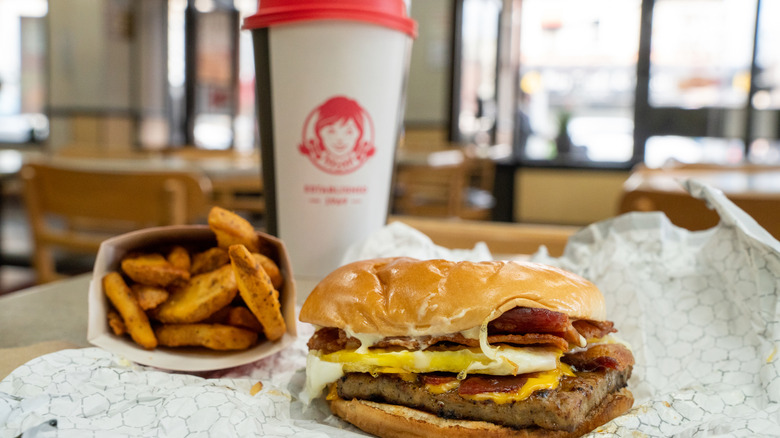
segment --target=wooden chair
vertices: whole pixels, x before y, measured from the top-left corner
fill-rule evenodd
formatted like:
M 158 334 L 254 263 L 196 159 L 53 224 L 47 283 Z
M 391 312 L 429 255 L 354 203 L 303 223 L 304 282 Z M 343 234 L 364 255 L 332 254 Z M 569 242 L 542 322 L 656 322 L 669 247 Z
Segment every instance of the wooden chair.
M 440 217 L 452 217 L 465 219 L 484 220 L 490 218 L 492 205 L 485 205 L 471 202 L 470 190 L 480 190 L 488 194 L 492 192 L 492 187 L 494 163 L 488 159 L 473 157 L 464 152 L 463 147 L 424 154 L 426 160 L 401 160 L 396 164 L 395 175 L 394 211 L 399 214 L 415 216 Z
M 529 255 L 535 253 L 542 245 L 546 246 L 550 254 L 555 257 L 562 255 L 569 238 L 581 228 L 574 226 L 567 226 L 536 224 L 504 223 L 471 220 L 426 218 L 403 216 L 391 216 L 387 222 L 401 222 L 412 227 L 425 234 L 436 244 L 447 248 L 460 249 L 469 249 L 479 242 L 485 242 L 493 255 L 498 256 Z
M 206 150 L 192 146 L 173 148 L 161 151 L 165 157 L 190 163 L 195 167 L 201 167 L 207 169 L 211 166 L 230 165 L 232 172 L 221 172 L 217 175 L 211 173 L 213 203 L 229 210 L 243 212 L 251 215 L 262 216 L 266 211 L 262 177 L 256 166 L 260 163 L 259 151 L 255 150 L 248 152 L 238 152 L 234 150 Z
M 87 166 L 72 164 L 58 164 L 49 161 L 25 164 L 20 173 L 23 184 L 23 197 L 33 241 L 33 263 L 38 283 L 45 283 L 61 277 L 55 265 L 55 255 L 63 252 L 87 254 L 94 257 L 101 242 L 112 235 L 151 226 L 187 224 L 205 220 L 208 211 L 211 187 L 210 180 L 201 174 L 186 170 L 141 170 L 97 168 L 94 162 Z
M 703 200 L 694 198 L 684 190 L 679 181 L 690 178 L 698 179 L 723 191 L 726 196 L 754 219 L 776 238 L 780 238 L 780 167 L 748 164 L 741 165 L 685 164 L 680 164 L 656 170 L 639 165 L 624 184 L 618 207 L 618 214 L 635 211 L 662 211 L 674 225 L 694 231 L 707 229 L 717 225 L 720 219 L 716 212 L 710 209 Z
M 398 166 L 396 173 L 396 189 L 395 210 L 403 214 L 418 216 L 451 217 L 457 217 L 465 195 L 466 183 L 465 167 L 459 162 L 458 164 L 437 166 L 411 164 Z

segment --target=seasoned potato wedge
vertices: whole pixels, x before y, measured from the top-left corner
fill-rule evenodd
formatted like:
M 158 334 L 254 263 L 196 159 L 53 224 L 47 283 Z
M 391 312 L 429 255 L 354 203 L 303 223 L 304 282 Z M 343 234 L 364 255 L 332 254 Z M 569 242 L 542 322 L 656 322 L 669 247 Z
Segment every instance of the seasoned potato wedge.
M 175 267 L 159 253 L 152 253 L 150 254 L 143 254 L 127 257 L 121 261 L 121 265 L 122 271 L 135 282 L 147 285 L 166 287 L 173 284 L 186 282 L 190 277 L 189 271 Z
M 208 217 L 208 222 L 209 226 L 214 232 L 217 238 L 218 246 L 226 249 L 235 244 L 241 244 L 248 248 L 251 252 L 259 252 L 260 248 L 260 243 L 259 238 L 253 226 L 245 219 L 235 213 L 220 207 L 216 206 L 210 210 Z
M 205 319 L 199 322 L 210 324 L 217 324 L 230 325 L 227 323 L 230 311 L 233 306 L 229 305 L 218 310 L 214 313 Z
M 225 265 L 219 269 L 195 276 L 184 286 L 176 289 L 170 294 L 169 299 L 153 310 L 154 317 L 158 320 L 165 323 L 191 323 L 198 322 L 203 320 L 230 303 L 238 293 L 235 277 L 231 265 Z
M 147 310 L 155 308 L 168 299 L 169 293 L 167 289 L 157 286 L 151 286 L 138 283 L 135 283 L 130 286 L 138 301 L 138 302 L 143 310 Z
M 184 247 L 177 245 L 168 253 L 167 259 L 170 264 L 176 268 L 184 270 L 189 272 L 191 269 L 191 258 L 189 253 Z
M 269 277 L 260 264 L 245 246 L 239 244 L 230 246 L 229 252 L 237 283 L 240 294 L 249 309 L 255 316 L 263 327 L 264 332 L 267 338 L 273 341 L 282 337 L 286 330 L 286 325 L 281 313 L 281 309 L 278 292 L 274 287 Z
M 263 328 L 262 326 L 254 315 L 247 307 L 240 306 L 229 307 L 225 324 L 244 328 L 256 332 L 262 332 Z
M 196 275 L 211 271 L 230 263 L 230 259 L 226 249 L 218 247 L 213 247 L 203 251 L 193 254 L 191 267 L 190 269 L 191 275 Z
M 283 277 L 277 264 L 273 260 L 266 256 L 260 253 L 252 253 L 253 257 L 255 258 L 265 271 L 268 275 L 271 280 L 273 286 L 276 290 L 280 290 L 282 288 L 284 281 Z
M 109 326 L 114 334 L 118 336 L 121 336 L 127 333 L 127 329 L 121 316 L 115 309 L 110 309 L 107 313 L 107 318 Z
M 215 350 L 240 350 L 248 348 L 254 344 L 258 337 L 257 333 L 242 328 L 217 324 L 172 324 L 159 326 L 154 330 L 161 346 L 175 347 L 184 346 L 200 346 Z
M 149 349 L 155 349 L 158 343 L 147 316 L 144 311 L 138 303 L 132 291 L 119 273 L 114 271 L 107 274 L 102 279 L 104 291 L 110 301 L 121 316 L 125 326 L 131 337 L 135 342 L 144 348 Z

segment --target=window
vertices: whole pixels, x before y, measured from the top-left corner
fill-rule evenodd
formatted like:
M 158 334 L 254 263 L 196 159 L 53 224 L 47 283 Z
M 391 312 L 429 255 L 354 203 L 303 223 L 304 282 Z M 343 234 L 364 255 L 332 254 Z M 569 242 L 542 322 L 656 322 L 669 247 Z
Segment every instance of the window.
M 44 112 L 46 97 L 46 53 L 45 44 L 46 38 L 45 19 L 48 9 L 46 0 L 0 0 L 0 60 L 0 109 L 0 143 L 22 144 L 43 142 L 48 136 L 48 120 Z
M 464 0 L 456 3 L 455 26 L 456 37 L 455 46 L 457 50 L 454 55 L 453 63 L 457 73 L 453 77 L 453 92 L 457 97 L 452 99 L 451 118 L 451 136 L 454 141 L 482 144 L 492 143 L 495 137 L 495 132 L 498 115 L 497 110 L 498 101 L 497 86 L 499 20 L 503 4 L 498 0 Z
M 250 152 L 256 145 L 256 124 L 254 114 L 254 58 L 251 33 L 240 29 L 240 24 L 246 16 L 254 14 L 257 7 L 257 0 L 202 0 L 191 2 L 184 0 L 170 0 L 168 14 L 168 85 L 172 103 L 171 114 L 173 128 L 171 143 L 192 145 L 205 149 L 233 149 Z
M 657 167 L 667 161 L 734 163 L 747 160 L 757 163 L 779 163 L 780 157 L 780 55 L 773 41 L 780 41 L 780 0 L 513 0 L 511 32 L 506 32 L 516 57 L 514 132 L 512 138 L 515 159 L 524 165 L 628 168 L 640 162 Z M 498 95 L 507 93 L 507 86 Z
M 561 165 L 608 166 L 629 163 L 633 157 L 633 108 L 636 62 L 639 36 L 640 0 L 523 0 L 520 12 L 518 95 L 516 118 L 515 156 L 525 163 L 551 163 Z
M 646 0 L 643 12 L 650 27 L 645 31 L 640 52 L 640 66 L 638 72 L 635 139 L 638 151 L 644 151 L 644 161 L 648 166 L 657 167 L 668 161 L 732 164 L 748 161 L 767 164 L 780 162 L 780 145 L 777 141 L 780 117 L 780 57 L 773 42 L 780 40 L 780 2 L 776 0 Z

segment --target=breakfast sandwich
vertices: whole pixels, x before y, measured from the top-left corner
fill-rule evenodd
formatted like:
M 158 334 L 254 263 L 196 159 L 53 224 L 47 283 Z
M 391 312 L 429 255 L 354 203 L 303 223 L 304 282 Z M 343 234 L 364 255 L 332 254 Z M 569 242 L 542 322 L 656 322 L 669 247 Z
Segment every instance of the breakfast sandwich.
M 603 295 L 593 283 L 570 272 L 541 264 L 509 261 L 465 262 L 387 258 L 355 262 L 337 269 L 319 283 L 303 305 L 299 320 L 315 325 L 316 330 L 309 342 L 304 395 L 306 402 L 324 395 L 333 413 L 365 431 L 383 437 L 436 436 L 483 437 L 578 437 L 630 410 L 634 400 L 626 386 L 635 360 L 629 348 L 614 337 L 615 327 L 607 318 Z

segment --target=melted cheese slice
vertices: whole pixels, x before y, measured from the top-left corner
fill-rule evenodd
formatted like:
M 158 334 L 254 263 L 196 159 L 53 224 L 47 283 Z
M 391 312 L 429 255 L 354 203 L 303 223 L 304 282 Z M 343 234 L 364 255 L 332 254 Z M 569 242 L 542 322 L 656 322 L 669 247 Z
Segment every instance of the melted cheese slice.
M 560 363 L 557 369 L 530 374 L 525 384 L 516 391 L 512 392 L 488 392 L 470 395 L 460 395 L 464 398 L 477 401 L 490 400 L 495 403 L 500 404 L 523 400 L 538 390 L 555 390 L 559 385 L 560 380 L 563 375 L 574 376 L 574 373 L 568 365 Z
M 437 351 L 424 350 L 419 351 L 375 349 L 357 350 L 343 350 L 324 355 L 316 351 L 310 351 L 307 360 L 306 384 L 302 398 L 307 402 L 318 396 L 328 384 L 337 380 L 347 372 L 361 372 L 374 374 L 385 373 L 403 374 L 409 373 L 448 372 L 457 373 L 461 379 L 470 373 L 497 375 L 513 375 L 558 369 L 560 350 L 544 347 L 530 347 L 516 348 L 507 346 L 491 347 L 488 357 L 481 348 L 467 348 L 455 350 Z
M 425 388 L 429 393 L 436 394 L 442 394 L 449 391 L 453 390 L 459 387 L 461 381 L 457 380 L 453 380 L 448 382 L 439 384 L 426 384 Z

